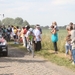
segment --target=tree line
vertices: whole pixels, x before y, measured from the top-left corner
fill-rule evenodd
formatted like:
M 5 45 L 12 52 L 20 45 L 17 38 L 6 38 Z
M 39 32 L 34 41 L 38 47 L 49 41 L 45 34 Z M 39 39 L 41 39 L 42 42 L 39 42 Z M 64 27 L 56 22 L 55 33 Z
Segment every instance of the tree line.
M 7 17 L 8 18 L 5 18 L 1 21 L 0 19 L 0 25 L 5 25 L 6 26 L 11 25 L 23 27 L 24 26 L 29 25 L 32 27 L 36 26 L 34 25 L 30 25 L 29 23 L 26 19 L 25 21 L 20 17 L 15 18 L 15 19 Z M 50 27 L 47 25 L 45 26 L 41 26 L 42 29 L 48 29 Z M 66 24 L 65 26 L 61 26 L 58 28 L 65 28 Z
M 0 25 L 3 25 L 8 26 L 8 25 L 21 26 L 30 25 L 25 19 L 25 22 L 22 18 L 18 17 L 14 19 L 12 18 L 8 18 L 8 17 L 4 19 L 1 21 L 0 19 Z

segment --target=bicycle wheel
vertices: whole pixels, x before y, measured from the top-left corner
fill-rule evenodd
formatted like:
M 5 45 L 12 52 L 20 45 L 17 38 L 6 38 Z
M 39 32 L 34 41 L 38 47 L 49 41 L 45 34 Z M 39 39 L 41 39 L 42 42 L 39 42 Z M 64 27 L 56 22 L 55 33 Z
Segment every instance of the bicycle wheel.
M 33 43 L 32 45 L 31 43 L 30 48 L 32 55 L 33 59 L 34 58 L 34 54 Z

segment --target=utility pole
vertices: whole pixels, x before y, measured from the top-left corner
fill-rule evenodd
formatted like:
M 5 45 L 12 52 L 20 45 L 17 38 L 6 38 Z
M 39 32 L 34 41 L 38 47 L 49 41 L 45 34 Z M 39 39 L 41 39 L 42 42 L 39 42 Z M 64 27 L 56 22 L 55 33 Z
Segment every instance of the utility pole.
M 4 14 L 0 14 L 1 18 L 1 22 L 4 17 Z
M 0 14 L 1 22 L 2 23 L 2 21 L 4 18 L 4 14 Z M 3 25 L 4 25 L 4 23 L 2 24 Z

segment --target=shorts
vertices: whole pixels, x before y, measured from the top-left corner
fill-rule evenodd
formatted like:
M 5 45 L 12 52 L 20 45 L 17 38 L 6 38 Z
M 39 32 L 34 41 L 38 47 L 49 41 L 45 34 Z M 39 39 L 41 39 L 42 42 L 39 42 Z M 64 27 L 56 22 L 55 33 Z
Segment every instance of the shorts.
M 14 39 L 18 39 L 18 35 L 14 35 Z

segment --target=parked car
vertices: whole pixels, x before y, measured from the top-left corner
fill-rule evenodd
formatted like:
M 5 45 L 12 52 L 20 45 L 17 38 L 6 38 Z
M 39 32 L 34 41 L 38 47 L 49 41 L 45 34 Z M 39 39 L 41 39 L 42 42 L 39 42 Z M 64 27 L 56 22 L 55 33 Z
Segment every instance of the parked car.
M 7 42 L 2 36 L 1 34 L 0 37 L 0 55 L 5 56 L 9 55 L 8 54 L 8 47 Z

